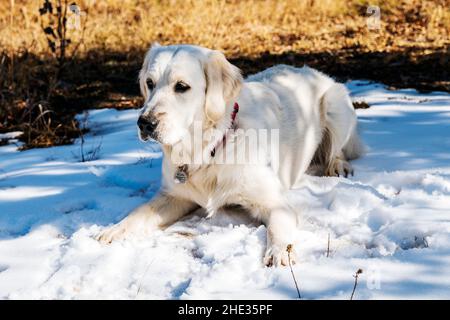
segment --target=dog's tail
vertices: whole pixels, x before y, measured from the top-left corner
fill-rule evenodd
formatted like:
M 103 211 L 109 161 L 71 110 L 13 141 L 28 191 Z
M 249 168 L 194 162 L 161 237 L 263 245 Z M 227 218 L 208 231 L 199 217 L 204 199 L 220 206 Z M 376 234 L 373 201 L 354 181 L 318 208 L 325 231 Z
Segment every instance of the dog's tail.
M 322 133 L 322 138 L 318 148 L 311 164 L 320 167 L 325 172 L 335 158 L 346 158 L 342 160 L 353 160 L 363 155 L 366 150 L 358 135 L 356 114 L 348 93 L 344 85 L 335 83 L 325 92 L 320 101 L 320 110 Z
M 358 158 L 364 155 L 366 151 L 366 146 L 365 146 L 360 138 L 358 132 L 358 128 L 356 124 L 347 142 L 343 148 L 343 152 L 347 160 L 353 160 Z

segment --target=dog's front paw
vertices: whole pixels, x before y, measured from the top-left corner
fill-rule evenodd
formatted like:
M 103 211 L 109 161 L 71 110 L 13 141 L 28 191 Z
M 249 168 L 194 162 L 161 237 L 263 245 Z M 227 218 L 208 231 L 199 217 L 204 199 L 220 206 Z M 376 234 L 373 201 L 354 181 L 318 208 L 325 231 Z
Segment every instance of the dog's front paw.
M 292 244 L 270 244 L 267 248 L 264 259 L 264 264 L 269 267 L 272 266 L 278 267 L 281 266 L 285 266 L 289 265 L 289 261 L 291 264 L 295 264 L 295 259 L 296 257 L 294 249 Z
M 109 244 L 113 241 L 121 240 L 125 238 L 127 231 L 125 226 L 119 223 L 107 228 L 100 233 L 94 238 L 101 243 L 105 244 Z

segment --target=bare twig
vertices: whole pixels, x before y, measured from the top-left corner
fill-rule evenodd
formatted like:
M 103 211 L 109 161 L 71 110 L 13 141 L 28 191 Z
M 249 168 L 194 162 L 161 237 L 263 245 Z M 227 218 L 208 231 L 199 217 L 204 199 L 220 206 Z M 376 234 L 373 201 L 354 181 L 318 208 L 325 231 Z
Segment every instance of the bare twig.
M 100 142 L 99 142 L 94 146 L 92 148 L 88 153 L 87 161 L 93 161 L 99 159 L 100 155 L 100 152 L 102 147 L 102 143 L 103 137 L 101 137 Z
M 39 120 L 45 116 L 46 114 L 50 113 L 54 113 L 54 111 L 52 110 L 43 110 L 42 105 L 38 104 L 40 113 L 39 114 L 31 123 L 31 125 L 33 125 Z M 43 119 L 42 123 L 46 124 L 45 119 Z
M 136 300 L 141 291 L 142 286 L 142 282 L 146 275 L 149 270 L 150 267 L 153 263 L 155 259 L 153 259 L 148 265 L 145 270 L 139 282 L 137 291 L 135 297 Z
M 298 298 L 301 299 L 301 295 L 296 278 L 292 268 L 291 259 L 292 246 L 290 243 L 287 247 L 288 257 L 288 261 L 290 269 L 295 285 L 298 294 Z
M 58 33 L 60 43 L 58 56 L 57 61 L 58 59 L 58 72 L 61 72 L 66 59 L 66 48 L 68 44 L 67 35 L 67 0 L 61 1 L 63 0 L 58 0 L 58 14 L 57 35 Z
M 99 157 L 102 145 L 103 137 L 101 137 L 100 141 L 89 150 L 85 150 L 85 142 L 84 131 L 87 127 L 88 117 L 89 114 L 86 112 L 84 112 L 84 115 L 81 121 L 81 125 L 77 127 L 80 140 L 80 158 L 81 162 L 85 162 L 97 160 Z
M 330 233 L 328 233 L 327 249 L 327 253 L 326 256 L 328 259 L 330 252 Z
M 14 80 L 14 52 L 13 45 L 12 41 L 13 37 L 11 37 L 10 52 L 10 78 L 11 84 Z M 14 23 L 14 16 L 15 0 L 10 0 L 10 30 L 11 34 L 13 33 Z
M 84 135 L 80 130 L 80 161 L 83 162 L 88 162 L 96 160 L 100 158 L 100 153 L 102 146 L 102 142 L 103 138 L 101 136 L 101 140 L 95 145 L 90 148 L 90 149 L 86 150 L 85 145 L 85 140 Z M 76 154 L 73 155 L 76 156 Z
M 84 21 L 81 33 L 81 37 L 80 39 L 72 51 L 71 56 L 71 62 L 72 60 L 72 63 L 75 58 L 78 50 L 82 43 L 83 44 L 84 44 L 85 34 L 86 28 L 88 23 L 89 17 L 90 8 L 91 2 L 89 2 L 88 5 L 87 9 L 85 10 L 86 14 L 85 17 L 85 21 Z
M 363 270 L 362 269 L 358 269 L 354 276 L 353 277 L 355 278 L 353 290 L 351 295 L 350 300 L 353 300 L 354 294 L 358 283 L 358 279 L 359 275 L 363 273 Z
M 80 140 L 80 148 L 81 158 L 81 162 L 85 162 L 86 160 L 84 154 L 84 145 L 85 141 L 83 132 L 80 128 L 79 130 Z
M 56 0 L 56 10 L 55 12 L 51 0 L 45 0 L 39 11 L 41 17 L 40 20 L 41 27 L 45 34 L 47 39 L 48 47 L 55 58 L 57 68 L 55 69 L 54 82 L 57 83 L 65 66 L 67 59 L 67 50 L 71 40 L 67 38 L 67 20 L 68 0 Z M 51 88 L 48 92 L 52 92 Z

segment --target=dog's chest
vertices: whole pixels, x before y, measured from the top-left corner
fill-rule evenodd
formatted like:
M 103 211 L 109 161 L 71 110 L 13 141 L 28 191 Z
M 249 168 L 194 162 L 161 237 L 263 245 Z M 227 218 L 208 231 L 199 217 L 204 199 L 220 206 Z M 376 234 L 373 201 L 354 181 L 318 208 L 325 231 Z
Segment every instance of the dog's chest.
M 216 210 L 224 205 L 235 201 L 236 190 L 229 185 L 230 183 L 228 178 L 227 166 L 206 166 L 192 172 L 187 173 L 188 176 L 186 182 L 175 184 L 173 191 L 178 195 L 193 201 L 208 210 Z

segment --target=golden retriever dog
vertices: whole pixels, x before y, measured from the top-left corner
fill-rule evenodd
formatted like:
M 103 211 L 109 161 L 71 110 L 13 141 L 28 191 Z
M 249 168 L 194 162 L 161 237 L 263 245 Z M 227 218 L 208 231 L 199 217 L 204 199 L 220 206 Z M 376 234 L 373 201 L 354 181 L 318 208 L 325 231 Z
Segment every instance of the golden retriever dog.
M 160 143 L 164 155 L 160 191 L 151 201 L 137 208 L 119 223 L 108 228 L 96 237 L 103 244 L 137 235 L 144 236 L 157 228 L 164 228 L 199 208 L 204 208 L 210 217 L 220 209 L 238 206 L 267 227 L 267 246 L 263 262 L 269 266 L 285 265 L 296 257 L 294 251 L 288 255 L 287 248 L 294 243 L 297 225 L 297 216 L 286 200 L 286 191 L 299 185 L 305 174 L 344 176 L 354 173 L 348 161 L 361 155 L 363 148 L 357 134 L 357 118 L 346 88 L 325 75 L 308 67 L 296 68 L 279 64 L 244 80 L 239 69 L 230 63 L 221 52 L 191 45 L 162 46 L 155 43 L 147 53 L 139 76 L 141 91 L 146 100 L 138 120 L 139 136 L 144 141 L 152 139 Z

